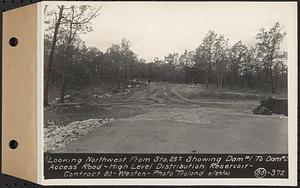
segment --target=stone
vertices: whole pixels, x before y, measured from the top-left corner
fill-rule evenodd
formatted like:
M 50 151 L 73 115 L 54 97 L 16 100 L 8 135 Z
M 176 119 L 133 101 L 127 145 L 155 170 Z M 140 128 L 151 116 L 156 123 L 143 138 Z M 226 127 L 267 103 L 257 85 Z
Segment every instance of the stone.
M 105 120 L 101 119 L 90 119 L 82 121 L 77 121 L 70 123 L 69 124 L 65 126 L 48 128 L 44 128 L 44 136 L 45 144 L 44 149 L 46 152 L 49 151 L 53 151 L 57 149 L 58 148 L 63 147 L 67 144 L 77 139 L 82 136 L 86 135 L 87 133 L 100 126 L 114 119 L 110 118 L 109 120 L 107 117 Z

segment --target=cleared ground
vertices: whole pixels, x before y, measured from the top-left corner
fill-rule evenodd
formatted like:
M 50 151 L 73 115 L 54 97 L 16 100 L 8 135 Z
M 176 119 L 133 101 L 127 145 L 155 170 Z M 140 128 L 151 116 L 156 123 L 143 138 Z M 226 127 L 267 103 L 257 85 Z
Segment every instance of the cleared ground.
M 258 100 L 248 99 L 241 96 L 236 98 L 224 99 L 199 97 L 204 90 L 200 85 L 192 87 L 187 85 L 160 83 L 151 83 L 150 86 L 144 87 L 125 97 L 103 103 L 99 102 L 94 102 L 87 105 L 91 109 L 86 118 L 97 118 L 104 115 L 116 118 L 114 121 L 96 129 L 85 136 L 69 144 L 56 152 L 109 153 L 217 153 L 287 153 L 288 143 L 287 128 L 287 117 L 280 115 L 265 116 L 252 114 L 252 109 L 259 104 Z M 73 113 L 84 114 L 86 105 L 80 109 L 81 113 L 77 111 Z M 53 118 L 53 113 L 46 113 L 49 119 Z M 60 114 L 64 117 L 64 112 Z

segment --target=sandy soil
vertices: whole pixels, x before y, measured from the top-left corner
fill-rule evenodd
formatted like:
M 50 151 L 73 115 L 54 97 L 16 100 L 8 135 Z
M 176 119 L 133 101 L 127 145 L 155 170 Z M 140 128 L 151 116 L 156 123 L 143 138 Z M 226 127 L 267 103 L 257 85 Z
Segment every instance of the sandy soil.
M 109 112 L 114 112 L 110 116 L 114 117 L 115 120 L 89 133 L 85 136 L 56 151 L 57 152 L 109 153 L 209 153 L 287 153 L 288 144 L 287 127 L 287 117 L 280 115 L 265 116 L 252 114 L 252 109 L 259 104 L 258 100 L 216 100 L 196 98 L 187 98 L 184 92 L 190 91 L 194 93 L 203 91 L 203 87 L 198 87 L 186 89 L 186 86 L 162 83 L 151 83 L 150 86 L 138 90 L 122 100 L 112 101 L 104 103 L 98 103 L 88 104 L 97 109 L 91 116 L 101 116 L 99 111 L 104 111 L 109 117 Z M 117 115 L 120 110 L 132 110 L 132 114 Z

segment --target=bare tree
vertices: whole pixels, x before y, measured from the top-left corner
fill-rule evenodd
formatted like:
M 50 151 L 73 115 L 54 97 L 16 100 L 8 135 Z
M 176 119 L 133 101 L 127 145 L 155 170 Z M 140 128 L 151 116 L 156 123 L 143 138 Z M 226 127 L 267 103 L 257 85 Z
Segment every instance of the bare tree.
M 251 47 L 253 48 L 247 48 L 245 57 L 244 61 L 241 62 L 241 74 L 245 77 L 244 88 L 248 88 L 251 78 L 252 78 L 255 66 L 258 60 L 257 59 L 257 55 L 256 48 Z
M 245 60 L 247 52 L 247 47 L 240 41 L 239 41 L 233 45 L 230 51 L 230 69 L 229 76 L 230 84 L 231 88 L 232 88 L 238 84 L 240 85 L 241 83 L 241 67 L 243 62 L 245 62 Z
M 92 31 L 91 22 L 92 19 L 98 17 L 99 13 L 101 7 L 96 9 L 90 6 L 71 6 L 71 7 L 66 10 L 68 10 L 64 18 L 65 23 L 68 27 L 68 32 L 66 42 L 66 50 L 65 59 L 63 62 L 63 69 L 62 82 L 60 94 L 60 102 L 64 102 L 65 90 L 66 90 L 67 82 L 67 69 L 73 52 L 72 51 L 72 44 L 76 37 L 79 33 L 85 34 L 91 31 Z
M 206 86 L 208 89 L 210 80 L 212 68 L 213 48 L 215 41 L 217 37 L 217 34 L 213 31 L 209 31 L 209 32 L 205 37 L 203 40 L 202 44 L 196 49 L 196 54 L 197 56 L 201 56 L 205 58 L 206 64 Z
M 228 40 L 225 39 L 223 35 L 218 35 L 215 40 L 215 41 L 213 45 L 213 62 L 215 62 L 217 73 L 217 84 L 218 88 L 223 88 L 224 73 L 225 71 L 227 61 L 228 53 Z
M 52 75 L 52 71 L 53 59 L 56 45 L 59 28 L 61 24 L 61 22 L 63 15 L 64 6 L 62 5 L 63 6 L 58 6 L 59 11 L 58 16 L 57 15 L 57 13 L 55 13 L 55 17 L 57 17 L 56 19 L 55 20 L 55 24 L 53 36 L 48 62 L 48 64 L 46 72 L 46 78 L 44 96 L 44 106 L 49 106 L 48 97 L 49 88 L 50 80 Z M 45 13 L 46 11 L 46 5 L 44 11 Z
M 284 38 L 286 34 L 285 31 L 284 33 L 278 21 L 274 26 L 267 31 L 264 28 L 260 29 L 259 33 L 257 34 L 256 38 L 258 41 L 257 46 L 259 53 L 260 56 L 262 57 L 263 61 L 266 65 L 267 70 L 269 74 L 269 77 L 272 94 L 273 93 L 277 92 L 276 91 L 274 80 L 273 70 L 275 65 L 276 65 L 276 59 L 278 55 L 280 49 L 280 45 Z

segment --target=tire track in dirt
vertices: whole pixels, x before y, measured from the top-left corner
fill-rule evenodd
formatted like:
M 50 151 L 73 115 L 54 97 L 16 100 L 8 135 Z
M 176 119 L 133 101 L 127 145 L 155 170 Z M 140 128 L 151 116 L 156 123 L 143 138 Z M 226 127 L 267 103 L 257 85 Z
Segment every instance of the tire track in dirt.
M 98 104 L 93 104 L 100 107 L 103 106 L 125 105 L 130 105 L 143 104 L 147 105 L 160 104 L 180 104 L 184 105 L 193 104 L 197 104 L 207 106 L 215 107 L 227 105 L 231 105 L 231 103 L 221 102 L 206 102 L 197 100 L 187 99 L 175 90 L 179 89 L 175 86 L 171 84 L 161 83 L 155 82 L 157 83 L 151 83 L 150 86 L 143 90 L 139 91 L 137 91 L 131 96 L 127 99 L 122 101 L 108 103 Z
M 87 135 L 71 143 L 57 152 L 78 153 L 89 153 L 93 152 L 100 153 L 120 152 L 145 153 L 170 153 L 183 152 L 190 153 L 194 152 L 199 153 L 244 153 L 248 152 L 255 153 L 283 153 L 287 152 L 287 127 L 282 125 L 287 125 L 287 119 L 274 116 L 254 116 L 248 109 L 244 110 L 241 106 L 249 103 L 229 102 L 207 102 L 202 99 L 187 99 L 181 91 L 186 91 L 187 87 L 183 85 L 160 83 L 152 83 L 147 87 L 138 90 L 125 100 L 115 101 L 114 103 L 96 104 L 97 106 L 114 105 L 118 108 L 131 107 L 140 109 L 143 108 L 146 112 L 134 116 L 116 119 L 102 127 L 98 128 Z
M 155 88 L 153 92 L 149 95 L 148 95 L 144 97 L 152 101 L 161 103 L 170 104 L 178 103 L 181 104 L 186 104 L 186 101 L 184 101 L 172 94 L 172 93 L 170 90 L 170 86 L 166 84 L 162 83 L 153 83 Z

